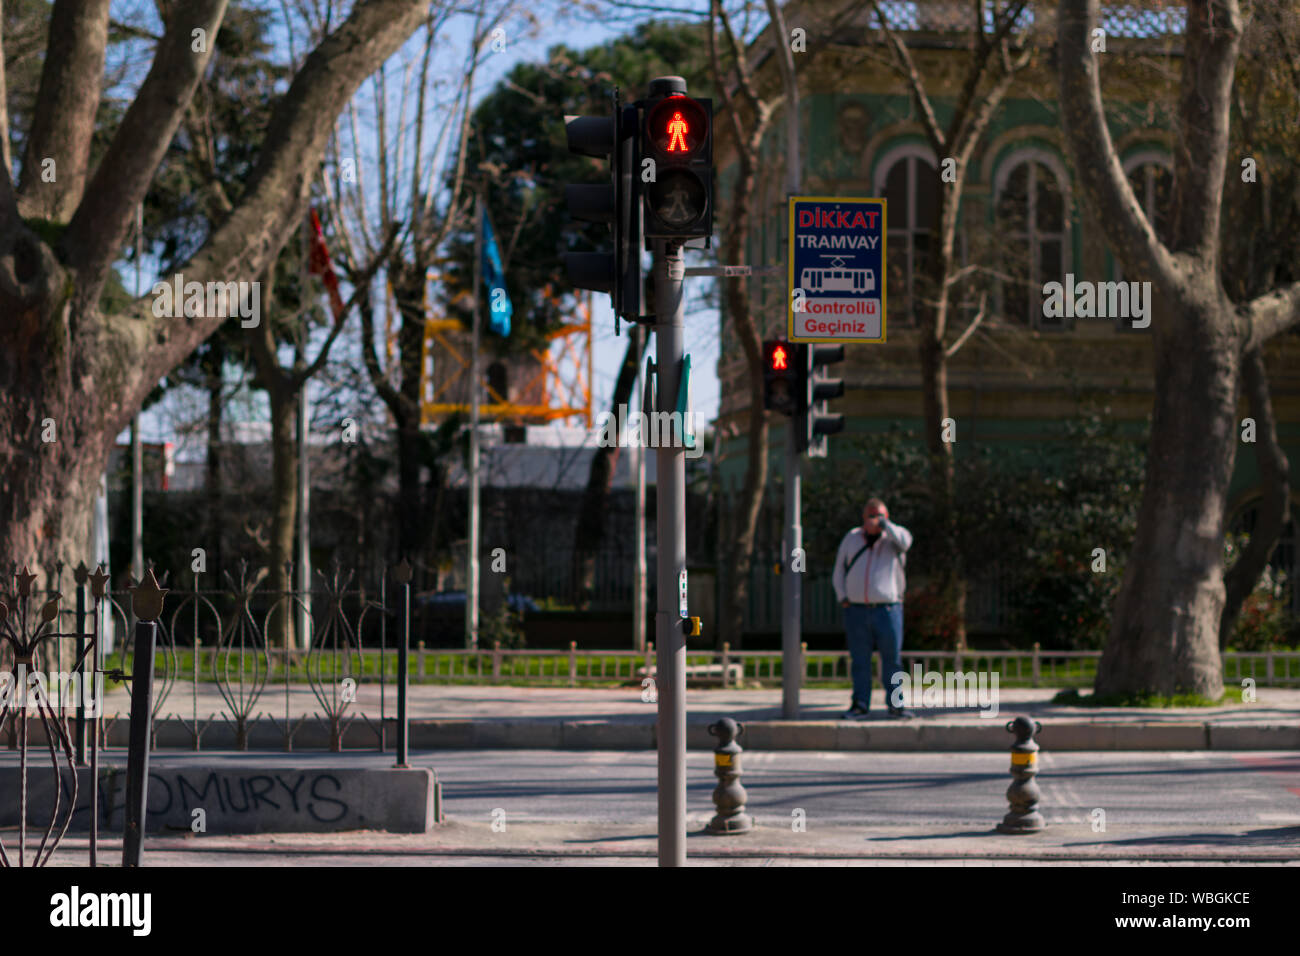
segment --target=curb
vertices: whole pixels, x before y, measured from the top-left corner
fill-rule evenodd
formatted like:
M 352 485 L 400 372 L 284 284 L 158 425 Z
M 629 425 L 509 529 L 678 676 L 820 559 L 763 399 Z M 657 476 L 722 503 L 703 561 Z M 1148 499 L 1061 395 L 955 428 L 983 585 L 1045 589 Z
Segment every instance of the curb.
M 745 721 L 744 744 L 747 751 L 895 751 L 1007 752 L 1011 741 L 1002 720 L 986 724 L 909 722 L 872 725 L 846 721 Z M 1300 750 L 1300 723 L 1263 725 L 1249 724 L 1047 721 L 1037 739 L 1047 751 L 1254 750 Z M 411 746 L 423 749 L 548 749 L 643 750 L 658 746 L 654 723 L 603 720 L 525 721 L 420 720 L 411 722 Z M 707 732 L 708 723 L 698 721 L 687 724 L 687 747 L 693 750 L 713 750 L 716 742 Z
M 742 746 L 754 751 L 1006 752 L 1012 742 L 1002 718 L 977 723 L 928 721 L 746 720 Z M 1251 751 L 1300 750 L 1300 721 L 1268 724 L 1215 721 L 1093 721 L 1045 718 L 1038 740 L 1045 751 Z M 410 720 L 410 747 L 422 750 L 452 749 L 649 750 L 658 746 L 654 719 L 556 719 L 538 718 L 487 720 L 442 718 Z M 198 750 L 189 723 L 175 717 L 155 721 L 156 747 Z M 294 750 L 329 749 L 329 723 L 307 718 L 294 733 Z M 258 720 L 250 728 L 247 745 L 254 751 L 284 751 L 284 735 L 279 726 Z M 344 731 L 344 745 L 349 749 L 378 747 L 378 723 L 357 720 Z M 203 730 L 201 744 L 203 750 L 236 750 L 233 726 L 217 723 Z M 688 749 L 713 751 L 716 741 L 706 732 L 711 719 L 696 718 L 687 725 Z M 124 720 L 109 728 L 109 746 L 125 747 L 127 724 Z M 384 720 L 388 745 L 396 739 L 396 720 Z M 34 743 L 40 738 L 39 727 L 32 733 Z

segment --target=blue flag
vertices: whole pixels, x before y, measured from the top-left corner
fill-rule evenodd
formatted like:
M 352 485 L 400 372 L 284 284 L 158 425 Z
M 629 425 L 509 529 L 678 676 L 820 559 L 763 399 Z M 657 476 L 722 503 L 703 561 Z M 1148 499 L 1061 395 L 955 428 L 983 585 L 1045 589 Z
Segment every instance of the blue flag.
M 503 267 L 499 250 L 486 209 L 484 209 L 482 218 L 483 226 L 481 271 L 487 290 L 489 309 L 489 328 L 492 332 L 502 336 L 509 336 L 511 327 L 512 305 L 507 294 Z

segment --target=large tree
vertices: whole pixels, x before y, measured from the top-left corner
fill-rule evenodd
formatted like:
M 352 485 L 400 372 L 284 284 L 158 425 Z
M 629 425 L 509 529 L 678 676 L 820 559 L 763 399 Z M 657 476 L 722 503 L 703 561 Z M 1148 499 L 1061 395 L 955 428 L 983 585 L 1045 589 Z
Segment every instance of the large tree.
M 1098 26 L 1099 0 L 1062 0 L 1058 26 L 1060 91 L 1063 123 L 1077 178 L 1127 276 L 1153 284 L 1151 323 L 1155 385 L 1148 460 L 1135 540 L 1126 567 L 1096 685 L 1097 693 L 1191 692 L 1217 698 L 1223 689 L 1218 630 L 1225 600 L 1223 535 L 1226 498 L 1235 463 L 1243 361 L 1269 339 L 1300 322 L 1300 284 L 1282 284 L 1246 300 L 1234 301 L 1221 279 L 1221 223 L 1235 70 L 1244 26 L 1238 0 L 1188 0 L 1181 79 L 1177 108 L 1172 238 L 1162 243 L 1129 185 L 1107 123 L 1099 70 L 1106 54 L 1094 51 L 1092 32 Z
M 114 308 L 104 298 L 136 209 L 195 96 L 229 0 L 196 0 L 159 6 L 165 25 L 146 75 L 97 165 L 90 162 L 109 32 L 109 0 L 55 0 L 40 86 L 15 185 L 8 161 L 0 169 L 0 447 L 0 553 L 21 560 L 73 559 L 87 553 L 91 504 L 113 442 L 160 378 L 182 361 L 223 322 L 222 316 L 156 316 L 150 298 Z M 365 0 L 318 43 L 281 96 L 242 194 L 221 226 L 179 269 L 187 282 L 253 282 L 264 273 L 301 219 L 309 189 L 334 118 L 362 82 L 398 48 L 425 18 L 428 0 Z

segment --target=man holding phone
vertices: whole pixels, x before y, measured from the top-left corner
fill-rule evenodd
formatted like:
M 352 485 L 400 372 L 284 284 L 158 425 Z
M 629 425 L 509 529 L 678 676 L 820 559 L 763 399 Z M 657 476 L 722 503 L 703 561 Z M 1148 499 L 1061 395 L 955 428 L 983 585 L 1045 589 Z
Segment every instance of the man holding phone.
M 850 707 L 842 717 L 846 719 L 862 719 L 869 715 L 872 675 L 872 653 L 879 650 L 882 666 L 881 680 L 890 717 L 911 718 L 910 712 L 889 704 L 895 674 L 901 671 L 901 653 L 903 636 L 902 605 L 906 585 L 905 578 L 906 554 L 912 543 L 912 535 L 907 529 L 890 521 L 887 506 L 878 498 L 871 498 L 864 507 L 863 524 L 847 533 L 838 548 L 832 583 L 843 609 L 846 637 L 851 656 L 853 695 Z

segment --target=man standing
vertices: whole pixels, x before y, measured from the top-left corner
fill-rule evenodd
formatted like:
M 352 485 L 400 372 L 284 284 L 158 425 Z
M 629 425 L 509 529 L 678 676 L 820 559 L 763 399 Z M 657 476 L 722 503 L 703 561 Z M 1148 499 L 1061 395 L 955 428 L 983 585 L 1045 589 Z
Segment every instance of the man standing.
M 890 694 L 894 686 L 892 678 L 901 671 L 900 658 L 903 638 L 902 605 L 905 589 L 906 554 L 912 543 L 912 535 L 907 529 L 888 520 L 888 507 L 878 498 L 870 498 L 863 509 L 863 525 L 848 532 L 840 544 L 836 558 L 832 584 L 843 609 L 846 637 L 851 656 L 853 699 L 844 719 L 860 719 L 868 716 L 871 691 L 873 650 L 880 652 L 882 666 L 881 680 L 890 717 L 912 717 L 905 709 L 890 706 Z

